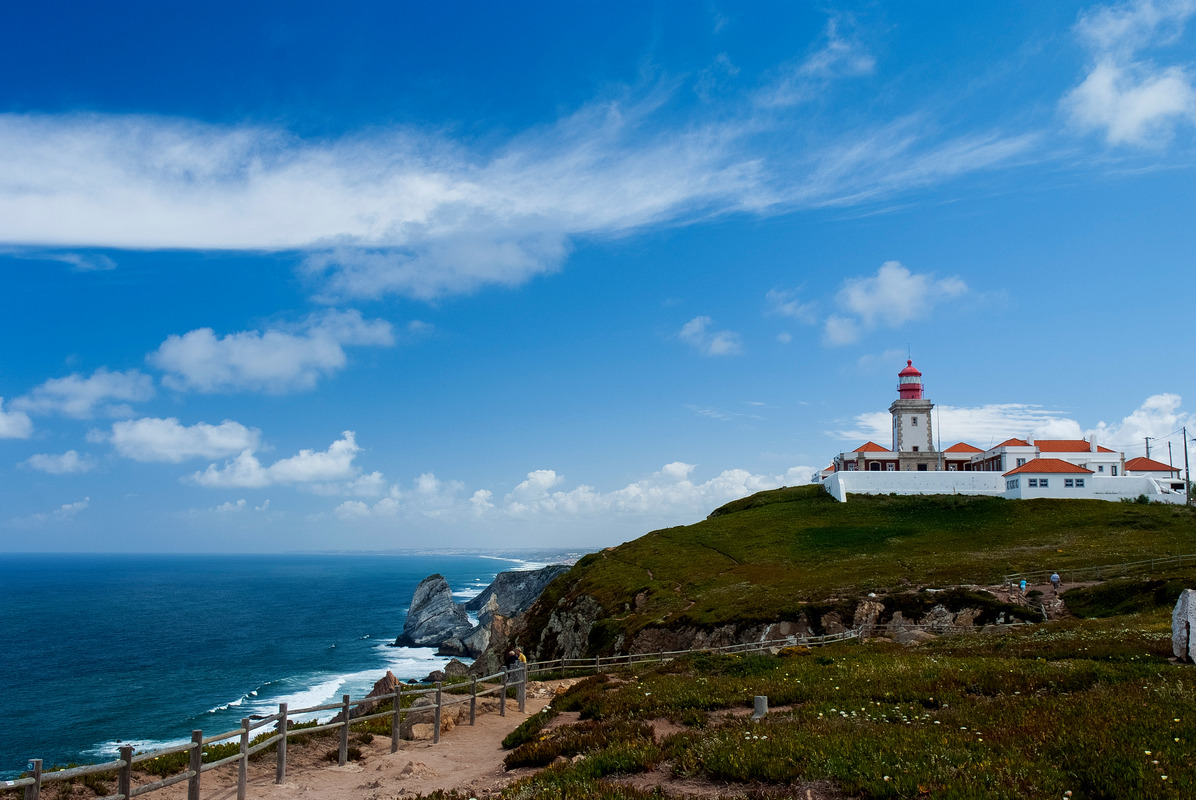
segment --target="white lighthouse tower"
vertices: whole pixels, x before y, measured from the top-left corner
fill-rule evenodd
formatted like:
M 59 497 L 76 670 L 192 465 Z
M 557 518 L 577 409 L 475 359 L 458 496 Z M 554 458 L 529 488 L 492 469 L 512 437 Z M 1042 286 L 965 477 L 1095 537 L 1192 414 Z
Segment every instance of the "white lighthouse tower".
M 890 406 L 893 436 L 892 451 L 898 454 L 898 470 L 939 470 L 939 455 L 934 447 L 934 443 L 931 414 L 934 404 L 924 397 L 921 372 L 912 366 L 912 359 L 907 361 L 907 367 L 899 372 L 898 398 Z

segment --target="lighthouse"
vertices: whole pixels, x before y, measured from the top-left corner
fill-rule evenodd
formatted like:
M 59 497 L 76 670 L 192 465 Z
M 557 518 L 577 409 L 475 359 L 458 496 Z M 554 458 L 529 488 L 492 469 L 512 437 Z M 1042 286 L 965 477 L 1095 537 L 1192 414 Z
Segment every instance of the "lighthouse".
M 892 417 L 892 451 L 898 454 L 899 469 L 925 471 L 939 469 L 939 454 L 935 451 L 931 415 L 934 404 L 924 396 L 922 373 L 913 366 L 911 358 L 898 374 L 898 399 L 893 402 L 889 409 Z

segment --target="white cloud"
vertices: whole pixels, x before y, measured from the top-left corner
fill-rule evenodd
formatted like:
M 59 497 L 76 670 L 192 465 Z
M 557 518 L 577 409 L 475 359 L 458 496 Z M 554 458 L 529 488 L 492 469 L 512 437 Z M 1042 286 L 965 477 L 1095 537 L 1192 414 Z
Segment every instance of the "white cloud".
M 1159 394 L 1148 397 L 1139 408 L 1115 423 L 1100 422 L 1094 427 L 1085 429 L 1080 423 L 1061 412 L 1026 404 L 991 404 L 975 407 L 936 406 L 933 423 L 943 448 L 962 441 L 985 449 L 1009 438 L 1066 439 L 1096 438 L 1099 444 L 1134 454 L 1141 454 L 1147 436 L 1163 441 L 1170 436 L 1178 447 L 1180 437 L 1174 433 L 1185 425 L 1196 431 L 1196 415 L 1181 412 L 1181 396 L 1174 394 Z M 878 411 L 856 415 L 853 427 L 827 432 L 833 438 L 858 445 L 869 439 L 889 448 L 892 437 L 892 418 L 888 412 Z
M 1038 438 L 1081 438 L 1080 424 L 1058 412 L 1027 404 L 989 404 L 976 407 L 956 407 L 936 404 L 933 423 L 937 438 L 945 448 L 961 440 L 984 449 L 1009 438 L 1031 436 Z M 892 446 L 892 417 L 886 410 L 856 415 L 853 427 L 830 432 L 834 438 L 858 444 L 870 439 L 886 447 Z
M 513 286 L 560 268 L 577 238 L 624 236 L 650 226 L 682 224 L 732 212 L 766 214 L 831 205 L 854 205 L 1021 159 L 1036 142 L 1033 136 L 971 133 L 948 139 L 929 116 L 918 112 L 864 126 L 794 112 L 790 106 L 830 80 L 871 72 L 872 58 L 839 19 L 831 21 L 817 50 L 750 98 L 734 98 L 678 118 L 669 97 L 679 86 L 654 85 L 590 103 L 555 121 L 485 145 L 451 139 L 442 131 L 392 127 L 335 139 L 309 140 L 266 126 L 222 126 L 148 116 L 0 114 L 0 243 L 25 247 L 286 251 L 299 253 L 320 297 L 327 300 L 398 293 L 426 300 L 494 285 Z
M 1140 454 L 1145 448 L 1145 436 L 1162 441 L 1170 437 L 1176 446 L 1177 455 L 1182 459 L 1181 438 L 1174 432 L 1186 426 L 1190 437 L 1196 435 L 1196 414 L 1186 413 L 1181 410 L 1182 397 L 1171 392 L 1149 396 L 1141 406 L 1118 422 L 1110 424 L 1102 421 L 1088 431 L 1087 435 L 1095 435 L 1098 442 L 1110 447 Z M 1158 459 L 1158 452 L 1152 450 L 1152 457 Z
M 250 506 L 247 500 L 243 498 L 235 501 L 227 501 L 211 509 L 211 512 L 222 515 L 237 514 L 251 509 L 256 512 L 263 512 L 268 510 L 270 502 L 267 498 L 261 505 L 254 506 Z
M 146 360 L 168 373 L 162 383 L 179 390 L 192 390 L 209 393 L 245 390 L 275 393 L 313 388 L 320 378 L 344 367 L 347 361 L 344 346 L 390 346 L 395 342 L 390 324 L 382 320 L 364 320 L 356 309 L 342 312 L 330 310 L 311 316 L 299 325 L 241 332 L 218 337 L 211 328 L 196 329 L 182 335 L 172 335 Z
M 883 263 L 875 276 L 847 280 L 835 299 L 842 312 L 828 317 L 824 327 L 824 340 L 831 345 L 847 344 L 858 340 L 863 331 L 882 326 L 898 327 L 910 321 L 926 317 L 935 306 L 944 301 L 967 293 L 968 286 L 958 278 L 935 279 L 930 273 L 915 274 L 895 260 Z
M 0 396 L 0 438 L 17 438 L 22 439 L 29 438 L 33 431 L 33 425 L 29 416 L 21 411 L 4 411 L 3 406 L 4 398 Z
M 65 504 L 50 512 L 38 513 L 23 517 L 9 519 L 9 524 L 18 527 L 33 527 L 43 525 L 49 522 L 65 522 L 77 516 L 89 507 L 90 501 L 89 496 L 79 501 Z
M 119 372 L 111 372 L 101 367 L 88 378 L 76 373 L 64 378 L 51 379 L 38 386 L 29 394 L 15 399 L 12 404 L 14 408 L 37 414 L 59 413 L 73 418 L 86 419 L 99 415 L 113 417 L 130 416 L 133 412 L 128 403 L 149 400 L 155 393 L 152 378 L 135 369 Z
M 797 291 L 789 290 L 772 289 L 766 295 L 766 315 L 786 317 L 807 324 L 814 324 L 818 320 L 815 313 L 816 307 L 814 303 L 800 303 Z
M 361 448 L 356 444 L 354 431 L 345 431 L 340 439 L 332 443 L 326 451 L 302 450 L 294 456 L 277 461 L 269 466 L 263 466 L 251 449 L 247 449 L 220 467 L 212 463 L 205 471 L 194 473 L 189 480 L 199 485 L 210 488 L 244 487 L 257 488 L 273 485 L 323 483 L 334 481 L 348 481 L 354 479 L 358 473 L 352 462 Z
M 411 518 L 432 518 L 458 524 L 479 518 L 516 523 L 559 521 L 563 519 L 600 523 L 613 517 L 641 521 L 645 526 L 663 521 L 702 517 L 726 502 L 764 489 L 807 483 L 813 467 L 796 466 L 779 475 L 755 474 L 743 469 L 729 469 L 701 483 L 692 480 L 695 465 L 674 461 L 646 478 L 606 493 L 584 483 L 568 488 L 566 478 L 552 469 L 535 470 L 498 501 L 490 489 L 478 489 L 470 494 L 461 482 L 441 481 L 431 474 L 421 475 L 409 491 L 394 487 L 387 497 L 372 505 L 358 500 L 344 501 L 334 512 L 344 520 Z
M 844 33 L 843 28 L 851 28 L 849 17 L 831 16 L 824 30 L 825 41 L 804 59 L 782 71 L 779 77 L 756 93 L 755 102 L 762 107 L 783 107 L 796 105 L 813 99 L 823 92 L 830 81 L 872 74 L 875 67 L 875 59 L 852 29 Z
M 1082 16 L 1076 26 L 1077 33 L 1092 53 L 1093 63 L 1084 80 L 1063 99 L 1063 107 L 1080 128 L 1103 131 L 1109 144 L 1146 144 L 1166 139 L 1179 123 L 1196 124 L 1196 91 L 1190 71 L 1194 63 L 1161 65 L 1140 56 L 1143 50 L 1173 44 L 1182 37 L 1188 20 L 1196 11 L 1196 1 L 1137 0 L 1097 9 Z
M 712 317 L 704 316 L 698 316 L 686 323 L 677 334 L 678 338 L 697 349 L 702 355 L 711 356 L 737 355 L 742 352 L 741 341 L 739 334 L 728 330 L 718 331 L 708 330 L 713 323 Z
M 182 425 L 178 419 L 172 418 L 144 418 L 114 423 L 110 435 L 103 438 L 110 442 L 121 456 L 144 462 L 179 462 L 194 458 L 218 458 L 258 447 L 260 431 L 226 419 L 216 426 L 202 422 L 189 426 Z
M 88 472 L 95 467 L 94 459 L 86 455 L 82 456 L 76 451 L 72 449 L 60 455 L 44 454 L 35 454 L 25 461 L 23 465 L 33 469 L 56 475 Z

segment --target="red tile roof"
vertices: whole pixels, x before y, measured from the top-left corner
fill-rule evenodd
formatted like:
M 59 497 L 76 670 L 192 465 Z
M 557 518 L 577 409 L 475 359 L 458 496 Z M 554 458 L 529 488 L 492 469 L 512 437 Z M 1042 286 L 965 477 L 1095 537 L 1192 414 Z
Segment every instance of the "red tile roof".
M 1090 452 L 1091 448 L 1090 442 L 1082 439 L 1080 440 L 1036 440 L 1035 445 L 1040 452 Z M 1098 452 L 1107 453 L 1113 453 L 1114 451 L 1099 445 L 1098 446 Z
M 1177 472 L 1179 468 L 1144 457 L 1138 457 L 1133 459 L 1128 460 L 1125 464 L 1126 469 L 1136 471 L 1167 472 Z
M 1035 458 L 1023 465 L 1005 473 L 1004 476 L 1023 474 L 1092 474 L 1093 471 L 1060 459 L 1052 458 Z
M 891 452 L 886 448 L 881 446 L 871 441 L 870 441 L 865 444 L 857 448 L 854 452 Z
M 1030 445 L 1027 441 L 1015 438 L 1011 438 L 995 446 L 996 447 L 1009 447 L 1013 446 L 1026 447 Z
M 979 453 L 984 452 L 982 449 L 966 443 L 960 442 L 944 450 L 945 453 Z

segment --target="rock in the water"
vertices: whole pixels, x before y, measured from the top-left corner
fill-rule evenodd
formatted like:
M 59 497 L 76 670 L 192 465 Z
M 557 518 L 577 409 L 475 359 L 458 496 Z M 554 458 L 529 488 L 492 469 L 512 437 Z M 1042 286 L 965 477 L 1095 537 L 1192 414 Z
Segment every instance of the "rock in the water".
M 531 571 L 511 571 L 499 573 L 489 587 L 465 604 L 467 610 L 477 612 L 481 627 L 486 628 L 491 618 L 495 613 L 510 618 L 528 609 L 536 600 L 551 581 L 571 568 L 567 565 L 558 564 Z
M 1172 630 L 1173 652 L 1178 659 L 1188 662 L 1196 662 L 1196 640 L 1193 636 L 1193 629 L 1196 625 L 1196 590 L 1186 589 L 1180 595 L 1172 614 Z
M 449 639 L 465 637 L 473 629 L 463 605 L 454 603 L 451 590 L 445 578 L 438 573 L 423 579 L 414 593 L 402 634 L 395 641 L 395 646 L 438 646 Z

